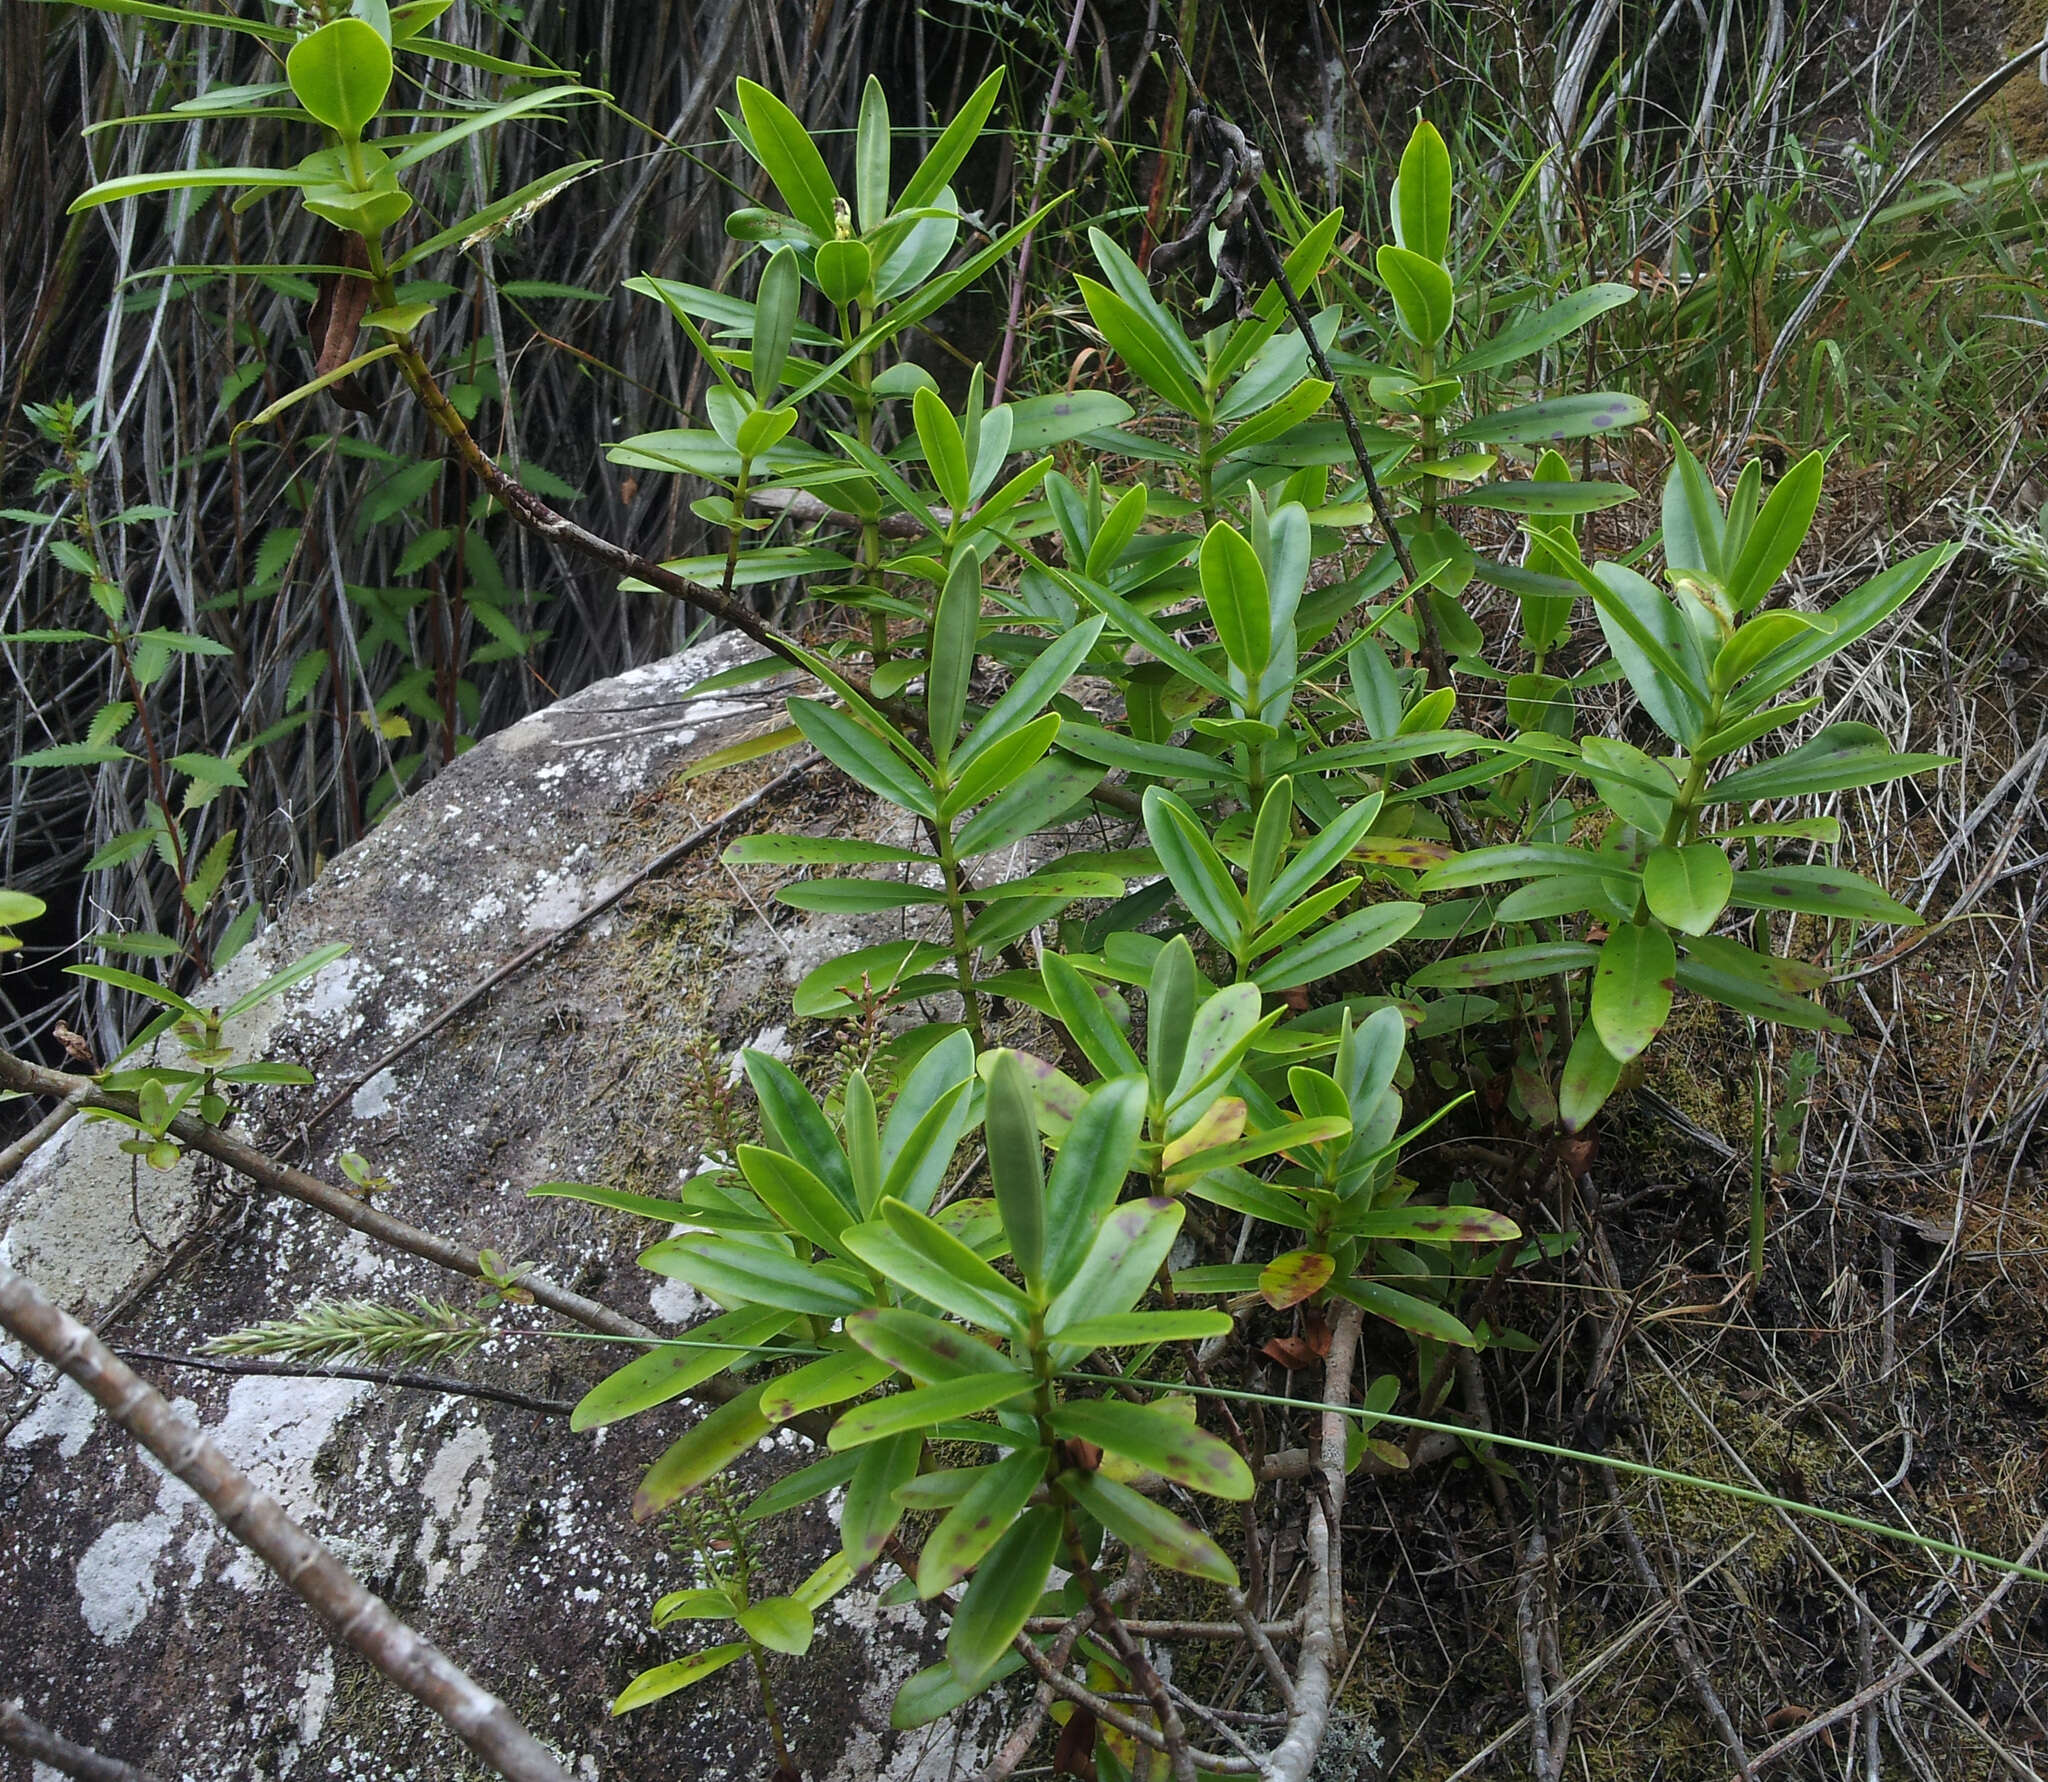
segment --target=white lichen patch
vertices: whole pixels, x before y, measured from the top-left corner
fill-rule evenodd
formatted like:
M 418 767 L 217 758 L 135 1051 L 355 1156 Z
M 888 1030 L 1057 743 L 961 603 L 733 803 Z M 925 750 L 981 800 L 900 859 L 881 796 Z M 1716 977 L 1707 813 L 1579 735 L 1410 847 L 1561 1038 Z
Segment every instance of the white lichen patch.
M 460 923 L 460 931 L 465 934 L 471 934 L 505 914 L 510 906 L 505 898 L 495 891 L 485 891 L 474 900 Z
M 488 1551 L 482 1524 L 496 1477 L 489 1432 L 479 1423 L 461 1428 L 443 1443 L 420 1483 L 431 1513 L 419 1536 L 414 1554 L 426 1567 L 425 1595 L 432 1598 L 452 1576 L 472 1573 Z
M 358 1120 L 376 1119 L 391 1111 L 396 1081 L 393 1070 L 388 1067 L 373 1075 L 355 1092 L 350 1103 L 351 1116 Z
M 370 1388 L 362 1381 L 250 1378 L 236 1382 L 221 1421 L 205 1431 L 229 1461 L 298 1520 L 318 1515 L 321 1497 L 313 1465 L 343 1416 Z M 161 1476 L 154 1507 L 147 1515 L 109 1524 L 81 1556 L 74 1571 L 81 1613 L 94 1637 L 111 1646 L 123 1642 L 147 1619 L 165 1584 L 159 1572 L 188 1515 L 199 1520 L 179 1551 L 188 1571 L 186 1586 L 201 1582 L 223 1535 L 209 1512 L 181 1481 L 149 1462 Z M 242 1589 L 255 1588 L 269 1575 L 259 1562 L 238 1547 L 223 1576 Z M 190 1418 L 190 1405 L 175 1406 Z
M 338 1037 L 353 1032 L 364 1020 L 361 1003 L 375 983 L 375 977 L 356 955 L 345 955 L 298 988 L 301 1012 L 308 1021 L 334 1028 Z
M 6 1447 L 19 1450 L 41 1441 L 55 1439 L 60 1459 L 67 1461 L 75 1459 L 86 1444 L 99 1414 L 96 1402 L 68 1376 L 62 1376 L 53 1390 L 43 1393 L 29 1413 L 7 1433 Z
M 726 1080 L 727 1088 L 737 1087 L 744 1073 L 743 1051 L 756 1051 L 785 1063 L 791 1062 L 796 1054 L 786 1025 L 777 1024 L 763 1028 L 748 1045 L 733 1053 Z
M 563 927 L 611 887 L 607 881 L 594 887 L 572 872 L 565 870 L 540 873 L 522 915 L 522 932 L 531 933 Z
M 686 1283 L 666 1277 L 659 1277 L 650 1292 L 649 1299 L 650 1309 L 657 1318 L 670 1325 L 683 1325 L 693 1321 L 707 1309 L 708 1303 L 697 1291 Z

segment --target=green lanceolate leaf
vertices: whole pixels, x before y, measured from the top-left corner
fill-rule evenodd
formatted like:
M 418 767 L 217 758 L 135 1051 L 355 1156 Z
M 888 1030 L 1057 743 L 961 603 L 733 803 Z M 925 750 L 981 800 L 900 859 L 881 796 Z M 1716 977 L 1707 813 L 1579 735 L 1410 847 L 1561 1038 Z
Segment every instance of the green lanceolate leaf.
M 978 1374 L 1009 1374 L 1015 1369 L 999 1351 L 966 1330 L 900 1307 L 874 1307 L 856 1313 L 846 1321 L 846 1334 L 867 1353 L 921 1384 L 937 1384 Z
M 842 1548 L 845 1558 L 856 1570 L 873 1564 L 900 1523 L 904 1512 L 896 1493 L 916 1475 L 924 1447 L 922 1431 L 910 1428 L 861 1446 L 840 1518 Z
M 780 1375 L 769 1385 L 762 1398 L 762 1410 L 772 1423 L 780 1424 L 811 1410 L 842 1402 L 862 1395 L 887 1379 L 890 1366 L 877 1358 L 850 1351 L 840 1351 Z
M 957 1608 L 947 1639 L 947 1659 L 957 1678 L 965 1684 L 987 1678 L 1021 1632 L 1044 1590 L 1061 1541 L 1061 1516 L 1055 1508 L 1043 1507 L 1024 1511 L 989 1552 Z
M 1199 1340 L 1228 1334 L 1235 1327 L 1229 1314 L 1219 1311 L 1179 1310 L 1159 1312 L 1134 1312 L 1083 1320 L 1065 1327 L 1061 1333 L 1062 1344 L 1078 1349 L 1148 1346 L 1162 1343 Z
M 991 72 L 970 96 L 927 153 L 899 196 L 898 209 L 910 212 L 928 205 L 939 195 L 977 141 L 1001 91 L 1007 69 L 1000 67 Z
M 1237 949 L 1246 920 L 1244 898 L 1194 812 L 1174 794 L 1156 786 L 1147 789 L 1142 800 L 1146 829 L 1160 862 L 1191 915 L 1228 949 Z
M 676 1693 L 747 1656 L 750 1647 L 744 1640 L 712 1647 L 687 1658 L 658 1666 L 637 1675 L 614 1701 L 610 1710 L 613 1716 L 621 1715 Z
M 1537 444 L 1562 441 L 1641 424 L 1649 418 L 1649 406 L 1637 397 L 1608 390 L 1557 397 L 1457 423 L 1458 438 L 1485 444 Z M 1614 505 L 1633 496 L 1634 491 L 1617 484 L 1576 483 L 1567 487 L 1621 493 L 1591 500 L 1585 507 L 1527 508 L 1518 511 L 1581 512 Z
M 972 549 L 956 551 L 935 611 L 928 663 L 927 694 L 928 731 L 935 759 L 943 768 L 949 759 L 963 719 L 977 651 L 982 592 L 981 561 Z
M 1750 803 L 1859 788 L 1884 783 L 1952 762 L 1950 757 L 1895 753 L 1881 731 L 1859 723 L 1839 723 L 1825 727 L 1808 741 L 1774 760 L 1757 763 L 1713 782 L 1705 795 L 1708 803 Z
M 1003 1373 L 978 1373 L 868 1402 L 841 1416 L 829 1433 L 829 1445 L 837 1452 L 913 1431 L 921 1431 L 997 1407 L 1031 1392 L 1033 1383 L 1030 1376 L 1013 1369 Z
M 1503 1215 L 1480 1207 L 1461 1205 L 1437 1206 L 1415 1205 L 1378 1209 L 1344 1217 L 1340 1228 L 1348 1235 L 1365 1238 L 1441 1243 L 1490 1243 L 1513 1242 L 1522 1235 L 1519 1227 Z
M 1607 1051 L 1591 1021 L 1580 1026 L 1562 1072 L 1557 1099 L 1560 1124 L 1567 1133 L 1582 1132 L 1611 1094 L 1619 1080 L 1623 1063 Z
M 1859 875 L 1839 869 L 1816 865 L 1791 865 L 1769 869 L 1734 873 L 1730 901 L 1741 907 L 1791 911 L 1835 919 L 1866 921 L 1915 927 L 1923 925 L 1923 918 Z
M 1708 934 L 1727 905 L 1734 884 L 1730 862 L 1717 844 L 1699 841 L 1682 847 L 1659 844 L 1646 858 L 1643 869 L 1643 891 L 1651 913 L 1668 926 L 1688 935 Z
M 1797 555 L 1809 531 L 1822 491 L 1825 457 L 1813 451 L 1793 465 L 1780 480 L 1751 525 L 1736 560 L 1725 569 L 1725 590 L 1734 611 L 1744 614 L 1759 604 L 1769 593 Z
M 1164 1508 L 1126 1486 L 1095 1473 L 1072 1471 L 1061 1475 L 1057 1484 L 1110 1532 L 1159 1565 L 1235 1589 L 1239 1581 L 1235 1567 L 1217 1544 Z
M 1516 362 L 1556 343 L 1606 312 L 1634 300 L 1636 293 L 1631 286 L 1606 282 L 1585 288 L 1540 309 L 1531 308 L 1521 311 L 1491 339 L 1452 361 L 1446 369 L 1458 375 L 1493 369 Z
M 1188 1488 L 1235 1501 L 1249 1500 L 1255 1488 L 1249 1467 L 1230 1445 L 1162 1407 L 1106 1400 L 1064 1402 L 1053 1411 L 1048 1421 L 1057 1434 L 1091 1443 Z
M 1045 1330 L 1055 1336 L 1069 1323 L 1128 1311 L 1138 1303 L 1170 1253 L 1186 1212 L 1181 1203 L 1160 1196 L 1119 1206 L 1104 1220 L 1071 1278 L 1046 1311 Z
M 750 140 L 749 151 L 774 182 L 789 212 L 821 239 L 831 240 L 835 233 L 834 205 L 838 197 L 820 152 L 798 118 L 778 97 L 753 81 L 742 78 L 735 84 Z
M 1350 1280 L 1338 1279 L 1332 1283 L 1332 1292 L 1406 1331 L 1455 1347 L 1479 1347 L 1479 1340 L 1463 1322 L 1436 1303 L 1371 1280 L 1355 1278 Z
M 932 1531 L 921 1552 L 916 1576 L 919 1596 L 927 1598 L 949 1589 L 973 1571 L 1025 1510 L 1032 1492 L 1043 1482 L 1047 1453 L 1034 1445 L 979 1471 L 974 1484 Z
M 797 323 L 801 284 L 798 259 L 794 251 L 784 246 L 770 255 L 761 275 L 754 309 L 751 357 L 751 373 L 757 403 L 771 405 L 779 388 Z
M 1646 1049 L 1668 1019 L 1675 985 L 1676 952 L 1669 933 L 1658 925 L 1628 923 L 1616 927 L 1602 946 L 1595 967 L 1590 1001 L 1591 1021 L 1608 1053 L 1623 1064 Z
M 1463 989 L 1536 980 L 1593 965 L 1601 950 L 1585 942 L 1559 941 L 1497 949 L 1435 961 L 1411 974 L 1409 983 L 1416 988 Z
M 655 1272 L 682 1280 L 726 1304 L 774 1307 L 791 1312 L 830 1317 L 842 1316 L 860 1308 L 866 1301 L 861 1292 L 843 1277 L 783 1253 L 716 1236 L 685 1236 L 666 1240 L 640 1253 L 640 1264 Z
M 888 217 L 891 167 L 891 125 L 887 96 L 879 80 L 870 73 L 863 90 L 856 131 L 856 208 L 860 228 L 865 232 L 876 230 Z
M 1422 918 L 1423 906 L 1416 902 L 1389 901 L 1352 913 L 1258 967 L 1251 979 L 1262 990 L 1273 992 L 1323 979 L 1377 954 L 1399 941 Z
M 1021 1332 L 1030 1312 L 1029 1303 L 1016 1288 L 937 1221 L 897 1201 L 885 1198 L 881 1204 L 882 1221 L 848 1229 L 842 1240 L 854 1254 L 906 1290 L 961 1318 L 1014 1334 Z
M 1254 688 L 1270 658 L 1272 624 L 1267 576 L 1250 542 L 1226 521 L 1219 521 L 1209 530 L 1200 549 L 1200 571 L 1204 598 L 1227 657 Z
M 777 1309 L 749 1308 L 720 1315 L 693 1327 L 684 1342 L 658 1347 L 621 1367 L 585 1394 L 572 1411 L 570 1429 L 578 1432 L 607 1425 L 677 1398 L 733 1364 L 751 1357 L 757 1349 L 793 1321 L 795 1315 Z
M 735 1158 L 746 1181 L 767 1208 L 788 1229 L 829 1250 L 836 1250 L 841 1233 L 855 1219 L 855 1209 L 794 1157 L 763 1147 L 740 1145 Z
M 1090 1064 L 1104 1077 L 1121 1077 L 1141 1069 L 1139 1060 L 1093 984 L 1062 955 L 1048 950 L 1041 957 L 1041 973 L 1053 1011 Z M 1057 1215 L 1053 1224 L 1056 1235 L 1059 1229 Z
M 1164 326 L 1115 291 L 1084 276 L 1076 279 L 1095 326 L 1109 345 L 1143 384 L 1183 414 L 1200 418 L 1210 406 L 1193 374 L 1184 367 Z
M 1045 1192 L 1046 1236 L 1043 1281 L 1054 1292 L 1064 1288 L 1084 1257 L 1105 1213 L 1116 1203 L 1132 1166 L 1147 1109 L 1146 1082 L 1132 1073 L 1096 1087 L 1062 1139 Z
M 772 1429 L 759 1404 L 764 1387 L 758 1386 L 710 1412 L 664 1452 L 642 1479 L 633 1499 L 632 1512 L 635 1521 L 644 1521 L 674 1503 L 751 1448 Z
M 890 744 L 837 709 L 806 699 L 790 698 L 787 703 L 789 715 L 808 741 L 834 764 L 863 786 L 918 816 L 934 819 L 937 807 L 930 788 L 909 761 Z
M 1447 259 L 1452 209 L 1452 167 L 1448 148 L 1436 127 L 1425 119 L 1417 124 L 1402 155 L 1394 188 L 1393 225 L 1397 244 L 1427 260 L 1441 264 Z
M 740 1059 L 758 1100 L 768 1138 L 778 1148 L 801 1163 L 851 1209 L 857 1204 L 847 1159 L 822 1111 L 799 1079 L 781 1061 L 762 1051 L 744 1050 Z
M 1809 982 L 1800 975 L 1813 970 L 1794 961 L 1775 959 L 1718 936 L 1689 938 L 1676 975 L 1681 986 L 1752 1017 L 1808 1031 L 1850 1032 L 1849 1024 L 1800 992 Z

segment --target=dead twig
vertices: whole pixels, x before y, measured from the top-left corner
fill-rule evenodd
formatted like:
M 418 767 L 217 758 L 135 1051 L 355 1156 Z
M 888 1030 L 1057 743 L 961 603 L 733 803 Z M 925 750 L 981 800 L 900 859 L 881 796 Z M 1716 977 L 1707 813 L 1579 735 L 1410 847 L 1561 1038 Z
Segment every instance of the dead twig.
M 1999 1607 L 2021 1577 L 2017 1571 L 2003 1574 L 1981 1603 L 1924 1653 L 1894 1667 L 1839 1705 L 1807 1720 L 1762 1750 L 1750 1762 L 1755 1771 L 1814 1739 L 1836 1725 L 1859 1714 L 1911 1679 L 1915 1672 L 1930 1666 L 1968 1638 Z M 2019 1564 L 2029 1564 L 2048 1543 L 2048 1523 L 2044 1523 L 2021 1554 Z
M 1793 344 L 1820 305 L 1837 274 L 1854 254 L 1865 232 L 1949 136 L 2017 76 L 2048 53 L 2048 37 L 2044 37 L 2008 60 L 1965 93 L 1923 134 L 1845 236 L 1835 255 L 1804 293 L 1776 337 L 1759 376 L 1748 414 L 1730 440 L 1730 459 L 1751 438 L 1772 381 Z
M 224 1526 L 268 1564 L 340 1637 L 380 1672 L 438 1714 L 474 1754 L 509 1782 L 569 1782 L 560 1765 L 498 1700 L 358 1583 L 333 1555 L 232 1466 L 204 1434 L 178 1417 L 164 1398 L 139 1378 L 90 1331 L 48 1300 L 34 1285 L 0 1262 L 0 1324 L 88 1392 L 112 1418 L 209 1505 Z
M 1342 1649 L 1342 1515 L 1347 1477 L 1345 1464 L 1352 1377 L 1363 1315 L 1361 1308 L 1347 1302 L 1337 1314 L 1327 1359 L 1320 1447 L 1324 1491 L 1313 1495 L 1308 1509 L 1308 1546 L 1311 1574 L 1293 1686 L 1294 1703 L 1285 1735 L 1265 1770 L 1269 1782 L 1304 1782 L 1319 1750 L 1332 1706 L 1334 1676 Z
M 1752 1782 L 1753 1768 L 1737 1729 L 1717 1693 L 1705 1665 L 1689 1636 L 1684 1608 L 1652 1565 L 1612 1469 L 1601 1469 L 1602 1482 L 1633 1568 L 1642 1587 L 1669 1608 L 1672 1627 L 1672 1646 L 1698 1702 L 1716 1728 L 1727 1748 L 1741 1782 Z
M 81 1782 L 157 1782 L 148 1772 L 68 1740 L 28 1716 L 19 1701 L 0 1704 L 0 1746 L 8 1747 L 38 1766 L 46 1766 Z

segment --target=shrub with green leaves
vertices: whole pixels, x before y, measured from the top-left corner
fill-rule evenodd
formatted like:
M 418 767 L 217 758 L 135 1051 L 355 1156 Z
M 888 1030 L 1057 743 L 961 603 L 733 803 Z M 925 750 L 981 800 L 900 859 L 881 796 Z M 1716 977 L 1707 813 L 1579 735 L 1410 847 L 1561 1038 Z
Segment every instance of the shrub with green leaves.
M 882 1564 L 947 1615 L 946 1660 L 904 1684 L 895 1724 L 927 1722 L 1014 1671 L 1078 1664 L 1153 1714 L 1133 1732 L 1186 1776 L 1264 1761 L 1196 1750 L 1123 1620 L 1150 1571 L 1242 1611 L 1228 1535 L 1276 1512 L 1209 1364 L 1239 1351 L 1331 1356 L 1317 1391 L 1355 1436 L 1310 1461 L 1332 1505 L 1352 1467 L 1410 1463 L 1377 1424 L 1447 1407 L 1463 1355 L 1521 1345 L 1490 1288 L 1576 1241 L 1569 1231 L 1526 1233 L 1473 1182 L 1402 1158 L 1424 1130 L 1457 1131 L 1480 1081 L 1507 1079 L 1506 1112 L 1539 1141 L 1583 1130 L 1689 996 L 1760 1024 L 1829 1030 L 1825 963 L 1770 947 L 1767 916 L 1904 925 L 1912 912 L 1825 857 L 1843 833 L 1799 804 L 1931 767 L 1860 724 L 1786 735 L 1816 708 L 1807 677 L 1893 616 L 1949 554 L 1924 551 L 1818 613 L 1781 595 L 1822 498 L 1823 456 L 1799 459 L 1767 494 L 1752 463 L 1724 499 L 1674 430 L 1660 535 L 1612 562 L 1591 556 L 1579 525 L 1635 491 L 1575 477 L 1557 447 L 1646 422 L 1633 395 L 1553 390 L 1545 355 L 1632 294 L 1603 284 L 1503 313 L 1456 230 L 1451 156 L 1433 127 L 1414 130 L 1392 189 L 1393 240 L 1351 262 L 1337 211 L 1311 221 L 1193 334 L 1122 246 L 1098 228 L 1078 298 L 1122 385 L 990 404 L 979 370 L 952 399 L 905 351 L 913 330 L 1012 252 L 1035 217 L 966 252 L 957 177 L 996 104 L 1000 72 L 973 93 L 907 178 L 879 85 L 862 99 L 847 194 L 804 125 L 772 92 L 742 80 L 731 132 L 773 185 L 774 207 L 736 210 L 733 291 L 638 277 L 708 367 L 705 423 L 614 442 L 616 464 L 683 477 L 725 551 L 630 572 L 626 592 L 685 589 L 761 637 L 769 653 L 702 690 L 803 670 L 783 727 L 749 754 L 806 744 L 878 802 L 889 835 L 757 834 L 726 849 L 731 866 L 808 873 L 775 893 L 797 910 L 897 918 L 902 933 L 828 962 L 796 989 L 798 1016 L 886 1023 L 889 1042 L 828 1101 L 772 1057 L 743 1054 L 764 1132 L 669 1199 L 568 1182 L 539 1188 L 670 1225 L 639 1260 L 717 1302 L 716 1317 L 620 1366 L 576 1407 L 578 1430 L 654 1413 L 701 1389 L 718 1396 L 639 1480 L 635 1514 L 662 1514 L 718 1480 L 783 1424 L 820 1435 L 824 1454 L 752 1498 L 747 1524 L 840 1492 L 839 1553 L 793 1594 L 756 1600 L 741 1576 L 661 1597 L 654 1619 L 730 1618 L 743 1635 L 643 1673 L 614 1705 L 637 1709 L 747 1656 L 802 1652 L 820 1604 Z M 432 8 L 358 4 L 291 41 L 273 91 L 321 142 L 293 168 L 211 168 L 95 187 L 92 205 L 176 185 L 282 189 L 363 242 L 380 347 L 466 461 L 490 469 L 416 342 L 430 305 L 399 302 L 399 273 L 555 189 L 546 182 L 406 246 L 414 168 L 469 136 L 594 95 L 554 82 L 432 131 L 381 132 L 395 57 L 447 53 L 418 34 Z M 733 593 L 800 576 L 819 617 L 801 636 L 761 625 Z M 623 569 L 629 557 L 527 496 L 515 517 Z M 1513 594 L 1519 634 L 1490 637 L 1473 616 L 1480 586 Z M 1581 693 L 1620 682 L 1625 736 L 1589 724 Z M 1382 1371 L 1354 1398 L 1350 1364 L 1363 1326 Z M 1073 827 L 1089 811 L 1122 826 L 1113 848 Z M 1323 1567 L 1342 1537 L 1315 1507 Z M 1302 1675 L 1328 1659 L 1304 1622 Z M 1096 1762 L 1124 1773 L 1106 1730 Z

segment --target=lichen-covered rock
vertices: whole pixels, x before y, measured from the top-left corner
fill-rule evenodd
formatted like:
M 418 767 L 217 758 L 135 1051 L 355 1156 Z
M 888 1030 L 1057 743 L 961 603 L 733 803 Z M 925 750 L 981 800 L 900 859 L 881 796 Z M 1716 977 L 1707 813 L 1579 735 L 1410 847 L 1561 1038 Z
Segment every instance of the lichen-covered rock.
M 525 1189 L 554 1178 L 665 1188 L 746 1127 L 734 1056 L 747 1043 L 793 1052 L 788 990 L 803 969 L 890 931 L 776 911 L 703 847 L 550 950 L 423 1043 L 372 1074 L 317 1128 L 298 1123 L 503 962 L 615 890 L 659 852 L 776 774 L 786 757 L 679 782 L 686 762 L 768 727 L 779 702 L 769 693 L 688 700 L 689 686 L 741 656 L 724 638 L 586 691 L 483 743 L 331 867 L 208 995 L 229 1000 L 317 944 L 347 940 L 347 957 L 237 1026 L 245 1051 L 307 1063 L 320 1087 L 262 1094 L 250 1119 L 257 1140 L 340 1182 L 339 1155 L 352 1150 L 389 1183 L 379 1202 L 401 1218 L 522 1262 L 664 1329 L 702 1314 L 694 1293 L 633 1267 L 647 1223 Z M 740 1778 L 772 1769 L 757 1691 L 744 1665 L 640 1713 L 613 1721 L 608 1704 L 637 1671 L 726 1636 L 715 1623 L 651 1633 L 649 1603 L 695 1578 L 696 1560 L 671 1526 L 635 1527 L 626 1511 L 637 1475 L 698 1413 L 682 1403 L 593 1435 L 572 1435 L 562 1414 L 354 1380 L 226 1374 L 141 1359 L 135 1365 L 395 1607 L 503 1697 L 579 1778 Z M 77 1391 L 11 1348 L 0 1386 L 0 1679 L 44 1724 L 171 1778 L 447 1778 L 479 1772 L 441 1726 L 328 1638 L 293 1598 Z M 158 1174 L 116 1150 L 117 1128 L 81 1122 L 4 1190 L 0 1254 L 129 1349 L 189 1358 L 212 1336 L 323 1297 L 475 1301 L 474 1286 L 379 1248 L 303 1206 L 262 1196 L 203 1161 Z M 877 1606 L 887 1568 L 829 1606 L 810 1654 L 774 1674 L 798 1762 L 810 1778 L 937 1777 L 970 1767 L 993 1733 L 983 1719 L 898 1737 L 886 1725 L 895 1684 L 938 1652 L 922 1611 Z M 437 1370 L 565 1404 L 632 1353 L 517 1305 L 494 1313 L 501 1335 Z M 881 832 L 870 803 L 821 774 L 756 813 L 754 823 Z M 765 1587 L 788 1588 L 835 1547 L 828 1503 L 771 1526 L 760 1559 Z M 787 1430 L 749 1464 L 764 1479 L 809 1445 Z M 0 1752 L 0 1778 L 29 1782 L 28 1768 Z M 813 1024 L 798 1042 L 822 1056 L 833 1042 Z

